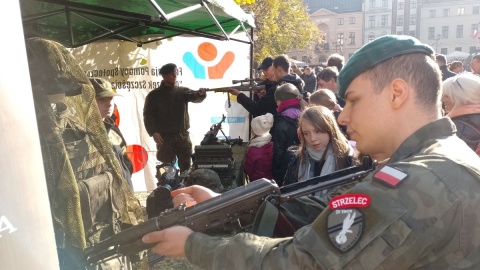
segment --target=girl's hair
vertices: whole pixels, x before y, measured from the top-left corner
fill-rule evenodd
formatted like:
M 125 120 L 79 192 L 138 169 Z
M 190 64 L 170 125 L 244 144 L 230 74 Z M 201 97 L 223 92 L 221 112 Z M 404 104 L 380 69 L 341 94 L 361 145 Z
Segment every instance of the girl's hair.
M 442 95 L 448 96 L 453 103 L 454 104 L 453 108 L 455 108 L 470 104 L 480 104 L 480 77 L 469 73 L 463 73 L 447 79 L 443 83 Z
M 337 102 L 335 95 L 331 90 L 327 89 L 319 89 L 314 92 L 310 95 L 309 99 L 309 103 L 314 106 L 319 105 L 324 106 L 331 110 L 333 110 Z
M 463 67 L 463 63 L 459 61 L 453 61 L 448 65 L 448 69 L 451 71 L 452 71 L 458 67 Z
M 329 146 L 331 146 L 336 159 L 337 169 L 341 169 L 347 166 L 345 156 L 349 154 L 350 148 L 347 140 L 340 130 L 333 114 L 329 109 L 323 106 L 312 106 L 303 111 L 303 112 L 299 119 L 299 136 L 303 136 L 302 123 L 306 121 L 310 122 L 315 128 L 317 130 L 323 133 L 327 133 L 330 139 Z M 302 139 L 298 148 L 295 153 L 299 160 L 299 164 L 308 161 L 305 159 L 307 152 L 305 139 Z

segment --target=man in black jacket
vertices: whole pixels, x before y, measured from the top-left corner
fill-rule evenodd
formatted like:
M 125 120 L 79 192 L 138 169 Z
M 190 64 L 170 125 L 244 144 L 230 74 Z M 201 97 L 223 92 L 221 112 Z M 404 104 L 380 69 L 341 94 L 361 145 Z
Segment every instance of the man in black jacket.
M 447 63 L 447 59 L 445 55 L 441 54 L 436 54 L 436 61 L 441 71 L 442 75 L 442 81 L 444 81 L 449 78 L 454 76 L 457 75 L 456 73 L 452 72 L 448 69 Z
M 253 100 L 245 94 L 240 92 L 239 90 L 233 88 L 229 90 L 230 94 L 237 96 L 237 102 L 243 106 L 252 116 L 253 118 L 267 113 L 276 114 L 277 105 L 274 98 L 274 95 L 276 87 L 275 76 L 273 70 L 273 57 L 266 57 L 263 61 L 257 70 L 262 70 L 265 79 L 262 83 L 265 87 L 266 93 L 262 96 L 256 101 Z
M 312 72 L 311 68 L 307 66 L 307 67 L 304 68 L 304 72 L 300 77 L 305 83 L 305 84 L 304 88 L 305 92 L 312 93 L 316 90 L 317 86 L 317 77 L 314 72 Z

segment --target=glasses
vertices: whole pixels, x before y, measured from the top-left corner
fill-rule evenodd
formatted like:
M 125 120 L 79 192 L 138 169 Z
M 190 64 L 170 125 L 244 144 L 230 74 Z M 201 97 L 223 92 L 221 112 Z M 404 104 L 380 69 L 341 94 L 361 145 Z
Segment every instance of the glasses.
M 464 91 L 464 89 L 460 83 L 459 81 L 459 77 L 457 74 L 457 77 L 456 75 L 452 81 L 453 83 L 457 83 L 460 88 Z

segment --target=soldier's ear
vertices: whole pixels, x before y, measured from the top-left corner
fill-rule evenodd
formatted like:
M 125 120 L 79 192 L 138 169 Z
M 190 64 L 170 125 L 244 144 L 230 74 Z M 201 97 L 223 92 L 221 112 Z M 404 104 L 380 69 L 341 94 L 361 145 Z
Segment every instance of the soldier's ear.
M 390 84 L 384 91 L 388 91 L 388 95 L 390 99 L 390 105 L 393 109 L 397 109 L 403 106 L 408 99 L 411 94 L 412 89 L 410 87 L 406 81 L 402 79 L 394 79 Z

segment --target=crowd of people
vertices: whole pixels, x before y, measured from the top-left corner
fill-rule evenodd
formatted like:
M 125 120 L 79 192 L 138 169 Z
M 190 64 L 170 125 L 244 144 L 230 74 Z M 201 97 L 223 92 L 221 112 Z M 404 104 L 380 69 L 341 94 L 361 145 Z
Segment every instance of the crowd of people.
M 307 222 L 295 228 L 287 238 L 271 238 L 242 233 L 228 238 L 212 237 L 179 225 L 143 236 L 144 243 L 156 243 L 153 252 L 172 257 L 185 257 L 194 264 L 206 269 L 225 269 L 234 265 L 238 269 L 474 269 L 480 267 L 480 216 L 476 211 L 480 204 L 480 55 L 473 56 L 470 64 L 472 72 L 465 72 L 457 62 L 448 63 L 446 57 L 412 37 L 389 35 L 377 39 L 362 47 L 345 63 L 341 55 L 333 55 L 327 60 L 328 67 L 314 71 L 309 66 L 301 70 L 292 64 L 286 55 L 265 58 L 259 67 L 263 74 L 265 90 L 252 99 L 236 89 L 228 90 L 251 115 L 252 136 L 245 155 L 244 171 L 250 182 L 267 177 L 282 186 L 325 175 L 358 164 L 360 156 L 370 155 L 380 165 L 360 183 L 336 187 L 310 194 L 308 203 L 298 201 L 310 215 Z M 142 222 L 143 215 L 133 193 L 131 178 L 133 166 L 126 153 L 126 142 L 114 121 L 113 96 L 120 96 L 106 79 L 88 78 L 67 50 L 58 43 L 36 38 L 27 40 L 27 49 L 40 137 L 61 267 L 66 269 L 85 263 L 82 250 L 128 227 Z M 181 172 L 190 170 L 192 148 L 189 132 L 188 102 L 202 102 L 206 97 L 206 88 L 196 91 L 176 85 L 177 66 L 171 62 L 161 67 L 162 84 L 147 95 L 144 108 L 145 128 L 157 146 L 157 159 L 163 163 L 174 163 L 177 159 Z M 190 206 L 220 195 L 204 187 L 194 185 L 176 191 L 175 204 L 186 202 Z M 134 258 L 119 257 L 105 262 L 102 269 L 144 268 L 145 261 L 141 255 Z M 338 198 L 350 198 L 340 209 L 331 204 Z M 356 198 L 365 198 L 365 204 L 348 203 Z M 94 100 L 97 107 L 87 106 Z

